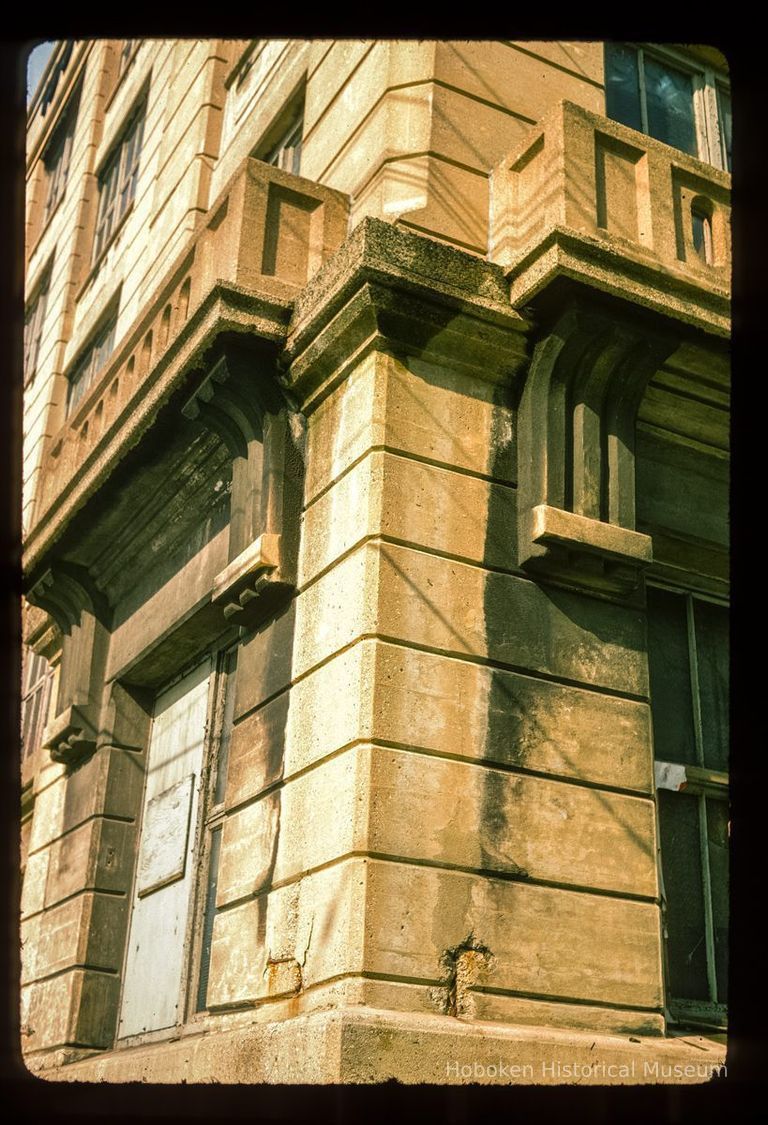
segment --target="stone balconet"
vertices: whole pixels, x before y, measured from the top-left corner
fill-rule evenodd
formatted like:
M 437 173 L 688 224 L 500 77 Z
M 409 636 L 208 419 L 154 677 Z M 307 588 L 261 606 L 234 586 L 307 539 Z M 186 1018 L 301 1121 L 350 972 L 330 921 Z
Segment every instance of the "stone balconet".
M 524 306 L 559 277 L 568 277 L 723 337 L 729 333 L 730 247 L 730 175 L 667 145 L 566 101 L 555 106 L 492 173 L 490 257 L 504 267 L 510 282 L 512 305 Z
M 278 345 L 284 340 L 296 294 L 347 235 L 349 204 L 345 195 L 248 157 L 221 193 L 141 314 L 123 337 L 87 395 L 51 440 L 50 453 L 38 495 L 37 515 L 27 541 L 27 556 L 32 563 L 44 541 L 49 544 L 74 513 L 96 491 L 124 452 L 139 440 L 161 408 L 222 332 L 255 333 L 264 341 Z

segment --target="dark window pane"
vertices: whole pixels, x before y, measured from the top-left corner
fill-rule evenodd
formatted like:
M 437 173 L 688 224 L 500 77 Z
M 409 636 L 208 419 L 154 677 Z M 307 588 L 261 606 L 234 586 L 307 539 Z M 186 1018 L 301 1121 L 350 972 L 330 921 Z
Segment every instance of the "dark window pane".
M 648 588 L 648 634 L 650 683 L 655 755 L 657 759 L 686 764 L 695 764 L 696 760 L 685 598 L 667 591 Z
M 709 216 L 693 207 L 691 212 L 692 226 L 692 232 L 694 248 L 697 254 L 704 262 L 711 264 L 712 258 L 712 246 L 711 223 Z
M 718 101 L 721 133 L 723 140 L 725 149 L 726 167 L 729 172 L 731 168 L 731 101 L 730 94 L 719 86 L 718 89 Z
M 642 130 L 638 68 L 638 58 L 636 50 L 619 45 L 608 43 L 605 50 L 605 70 L 606 112 L 607 116 L 637 130 Z
M 694 609 L 699 683 L 704 764 L 710 768 L 724 771 L 728 769 L 729 683 L 729 647 L 728 614 L 724 607 L 700 601 L 694 601 Z
M 646 54 L 644 67 L 648 124 L 648 132 L 657 139 L 693 155 L 698 155 L 694 116 L 692 79 L 690 75 L 659 63 Z
M 116 320 L 112 319 L 89 348 L 71 375 L 68 396 L 67 414 L 72 413 L 89 389 L 95 376 L 105 363 L 111 354 L 114 346 Z
M 665 918 L 666 922 L 669 989 L 671 997 L 683 1000 L 708 1000 L 707 956 L 699 829 L 698 798 L 659 789 L 657 793 L 658 800 L 663 881 L 666 903 Z
M 205 908 L 203 928 L 200 971 L 198 987 L 196 1010 L 200 1011 L 206 1008 L 207 1002 L 207 992 L 210 964 L 213 928 L 216 911 L 215 907 L 222 828 L 218 827 L 211 832 Z
M 706 798 L 707 828 L 710 872 L 717 986 L 717 1002 L 723 1004 L 727 1003 L 728 957 L 728 919 L 729 911 L 728 888 L 729 864 L 728 845 L 729 839 L 728 828 L 729 812 L 727 801 Z

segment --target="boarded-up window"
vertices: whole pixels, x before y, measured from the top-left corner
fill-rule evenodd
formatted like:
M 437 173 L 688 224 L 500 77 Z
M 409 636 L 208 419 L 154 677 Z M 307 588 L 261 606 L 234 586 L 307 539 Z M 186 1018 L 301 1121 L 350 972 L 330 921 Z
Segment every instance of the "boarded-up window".
M 229 650 L 209 659 L 157 696 L 147 757 L 147 767 L 119 1027 L 120 1039 L 173 1027 L 183 1022 L 190 1012 L 205 1008 L 216 893 L 230 735 L 232 726 L 237 649 Z
M 200 796 L 212 662 L 207 661 L 157 697 L 147 758 L 147 769 L 137 865 L 124 978 L 119 1031 L 120 1038 L 176 1026 L 184 1017 L 184 993 L 191 905 L 195 876 L 193 861 L 198 804 Z

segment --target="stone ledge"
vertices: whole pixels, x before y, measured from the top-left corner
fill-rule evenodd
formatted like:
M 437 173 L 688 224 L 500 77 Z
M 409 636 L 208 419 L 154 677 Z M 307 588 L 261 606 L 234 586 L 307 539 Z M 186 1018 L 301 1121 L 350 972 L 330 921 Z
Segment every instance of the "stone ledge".
M 602 238 L 558 225 L 534 248 L 526 252 L 509 266 L 510 296 L 513 306 L 525 307 L 559 277 L 567 277 L 662 314 L 725 338 L 730 336 L 730 300 L 727 290 L 699 279 L 694 282 L 683 271 L 651 260 L 623 240 L 606 236 Z
M 337 252 L 297 296 L 282 361 L 287 370 L 286 384 L 306 406 L 315 406 L 343 376 L 343 366 L 352 355 L 359 359 L 368 345 L 413 354 L 493 382 L 509 382 L 527 363 L 527 337 L 531 323 L 510 305 L 508 286 L 500 267 L 417 234 L 404 232 L 381 220 L 368 217 L 362 220 Z
M 652 562 L 652 541 L 650 537 L 629 529 L 542 504 L 533 508 L 533 540 L 538 543 L 556 543 L 572 549 L 625 561 L 633 560 L 639 564 L 648 564 Z
M 359 1006 L 298 1016 L 281 1022 L 257 1023 L 225 1031 L 183 1036 L 178 1039 L 106 1053 L 66 1065 L 45 1056 L 27 1057 L 27 1066 L 41 1077 L 56 1081 L 197 1083 L 376 1083 L 395 1078 L 405 1084 L 465 1085 L 470 1083 L 517 1085 L 703 1083 L 725 1066 L 725 1045 L 700 1036 L 666 1038 L 634 1037 L 463 1021 L 450 1016 L 391 1012 Z

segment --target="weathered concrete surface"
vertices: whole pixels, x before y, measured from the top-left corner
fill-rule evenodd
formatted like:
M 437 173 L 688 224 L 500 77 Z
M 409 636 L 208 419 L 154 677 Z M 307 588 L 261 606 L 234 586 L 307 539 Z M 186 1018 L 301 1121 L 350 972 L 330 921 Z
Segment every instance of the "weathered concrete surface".
M 492 660 L 589 685 L 640 696 L 648 694 L 643 617 L 641 612 L 542 588 L 532 582 L 386 543 L 380 550 L 378 633 L 445 653 Z
M 518 776 L 503 771 L 401 751 L 378 748 L 366 753 L 370 760 L 370 817 L 367 846 L 374 854 L 409 857 L 432 863 L 475 869 L 567 885 L 580 886 L 651 897 L 657 894 L 654 805 L 651 800 L 608 793 L 536 777 Z
M 491 952 L 483 984 L 490 988 L 566 1000 L 578 999 L 658 1010 L 662 1002 L 659 910 L 655 904 L 572 891 L 415 865 L 374 860 L 368 861 L 365 964 L 368 971 L 406 978 L 433 979 L 445 951 L 456 948 L 471 934 Z
M 221 1082 L 278 1083 L 380 1082 L 392 1078 L 407 1083 L 465 1084 L 469 1082 L 519 1084 L 694 1083 L 707 1082 L 725 1063 L 724 1047 L 700 1036 L 666 1040 L 568 1031 L 539 1027 L 501 1027 L 487 1023 L 463 1023 L 448 1016 L 393 1013 L 362 1007 L 315 1013 L 276 1023 L 253 1022 L 218 1034 L 192 1034 L 158 1048 L 139 1047 L 72 1064 L 56 1075 L 71 1081 Z M 40 1070 L 41 1078 L 53 1077 L 50 1071 Z
M 272 983 L 268 967 L 268 961 L 286 958 L 295 960 L 301 968 L 302 987 L 308 987 L 341 974 L 359 972 L 362 966 L 365 876 L 365 862 L 359 859 L 349 859 L 304 876 L 300 880 L 219 913 L 215 921 L 209 982 L 208 1003 L 212 1009 L 250 1002 L 270 995 Z
M 647 704 L 571 687 L 454 658 L 384 643 L 376 644 L 376 693 L 371 733 L 374 738 L 454 756 L 486 760 L 595 783 L 651 793 L 650 715 Z
M 383 451 L 371 451 L 307 508 L 304 518 L 304 548 L 299 581 L 303 586 L 363 540 L 376 535 L 394 539 L 435 552 L 456 555 L 464 559 L 510 570 L 515 568 L 515 489 Z

